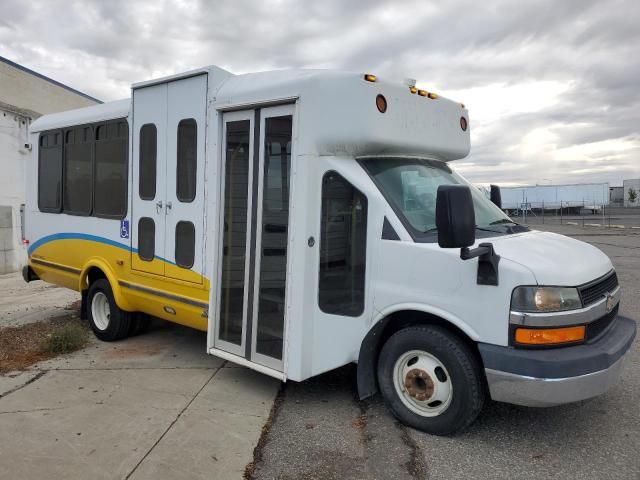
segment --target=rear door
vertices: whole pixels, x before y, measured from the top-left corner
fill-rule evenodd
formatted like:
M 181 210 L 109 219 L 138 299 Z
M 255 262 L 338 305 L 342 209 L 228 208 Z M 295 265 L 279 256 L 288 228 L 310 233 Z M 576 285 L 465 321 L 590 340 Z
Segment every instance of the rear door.
M 132 266 L 134 270 L 155 274 L 199 285 L 203 285 L 204 245 L 204 182 L 206 133 L 207 73 L 162 84 L 134 89 L 133 96 L 134 111 L 133 150 L 133 198 L 131 234 L 132 250 Z
M 166 176 L 167 95 L 168 87 L 166 83 L 133 90 L 133 153 L 132 184 L 132 223 L 131 227 L 132 269 L 160 275 L 165 274 L 165 198 Z
M 166 224 L 165 229 L 165 256 L 167 260 L 165 272 L 168 277 L 199 284 L 203 283 L 204 247 L 204 188 L 207 74 L 168 83 L 167 138 L 166 198 L 165 211 Z

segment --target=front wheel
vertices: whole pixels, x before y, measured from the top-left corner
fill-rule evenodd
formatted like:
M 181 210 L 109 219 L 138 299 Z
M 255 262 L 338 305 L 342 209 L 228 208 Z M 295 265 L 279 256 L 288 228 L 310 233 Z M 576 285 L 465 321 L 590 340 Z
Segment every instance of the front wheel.
M 396 417 L 405 424 L 431 434 L 442 435 L 452 434 L 465 428 L 473 422 L 483 407 L 485 398 L 484 379 L 478 360 L 469 347 L 456 335 L 441 327 L 428 325 L 405 328 L 392 335 L 383 346 L 378 363 L 378 380 L 382 394 L 388 406 Z
M 109 282 L 105 279 L 98 279 L 92 283 L 89 289 L 87 297 L 88 309 L 88 318 L 90 326 L 94 333 L 100 340 L 107 341 L 113 341 L 121 339 L 127 336 L 129 332 L 131 321 L 131 313 L 120 309 L 116 303 Z

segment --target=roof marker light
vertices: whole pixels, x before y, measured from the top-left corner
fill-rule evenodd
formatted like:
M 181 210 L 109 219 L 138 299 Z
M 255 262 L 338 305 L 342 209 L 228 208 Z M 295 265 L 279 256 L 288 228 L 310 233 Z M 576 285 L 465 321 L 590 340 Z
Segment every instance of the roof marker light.
M 416 94 L 418 90 L 415 86 L 410 87 L 409 89 L 412 94 Z
M 430 92 L 429 92 L 427 96 L 429 97 L 427 98 L 433 99 L 434 99 L 434 100 L 438 98 L 438 95 L 434 93 Z
M 370 82 L 376 82 L 377 80 L 377 79 L 376 75 L 370 74 L 364 74 L 364 80 Z
M 466 131 L 468 126 L 467 119 L 463 116 L 461 117 L 460 118 L 460 126 L 463 131 Z
M 386 99 L 382 94 L 378 94 L 376 98 L 376 105 L 380 113 L 385 113 L 387 109 L 387 103 Z
M 417 91 L 418 95 L 425 97 L 427 96 L 427 94 L 426 90 L 419 90 Z
M 461 108 L 465 109 L 463 108 L 465 108 L 465 104 L 464 103 L 460 103 Z

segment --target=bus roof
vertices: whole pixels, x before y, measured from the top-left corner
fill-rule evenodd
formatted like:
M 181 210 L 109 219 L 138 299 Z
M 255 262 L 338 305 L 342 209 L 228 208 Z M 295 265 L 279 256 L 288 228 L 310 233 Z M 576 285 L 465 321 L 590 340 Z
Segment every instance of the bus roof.
M 171 76 L 133 84 L 132 92 L 154 85 L 176 81 L 198 75 L 208 73 L 208 101 L 213 109 L 220 111 L 251 109 L 279 103 L 297 102 L 297 154 L 308 155 L 360 156 L 367 155 L 413 155 L 433 157 L 447 161 L 463 158 L 468 154 L 470 147 L 468 112 L 462 104 L 437 96 L 420 95 L 403 80 L 371 78 L 367 80 L 363 73 L 328 70 L 282 70 L 234 75 L 220 67 L 210 66 Z M 128 116 L 131 106 L 130 99 L 42 117 L 32 125 L 32 132 Z M 377 106 L 377 96 L 384 96 L 386 108 L 382 113 Z
M 65 127 L 109 120 L 128 117 L 130 110 L 131 99 L 124 99 L 92 106 L 42 116 L 32 123 L 30 127 L 30 132 L 37 132 Z

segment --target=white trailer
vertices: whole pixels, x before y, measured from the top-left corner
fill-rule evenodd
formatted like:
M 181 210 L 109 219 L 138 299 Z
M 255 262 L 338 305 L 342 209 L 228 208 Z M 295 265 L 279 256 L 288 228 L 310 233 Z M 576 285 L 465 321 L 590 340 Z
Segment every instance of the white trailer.
M 468 112 L 462 105 L 400 81 L 382 81 L 373 75 L 330 71 L 278 71 L 237 76 L 213 66 L 174 76 L 132 85 L 132 99 L 43 117 L 32 125 L 33 156 L 28 166 L 26 222 L 29 262 L 24 271 L 25 280 L 41 279 L 82 292 L 83 314 L 100 340 L 113 341 L 144 330 L 150 315 L 208 332 L 205 351 L 280 379 L 300 381 L 352 362 L 358 363 L 358 390 L 362 399 L 381 391 L 393 413 L 406 423 L 437 435 L 465 429 L 479 413 L 488 394 L 495 400 L 545 407 L 602 394 L 620 376 L 623 357 L 635 335 L 635 322 L 616 316 L 620 289 L 610 260 L 600 250 L 575 240 L 518 226 L 450 167 L 448 162 L 465 157 L 470 150 Z
M 529 208 L 542 209 L 574 208 L 579 209 L 583 207 L 588 210 L 599 210 L 604 206 L 609 205 L 609 183 L 590 183 L 588 184 L 546 185 L 540 185 L 516 187 L 501 187 L 503 209 L 510 210 Z

